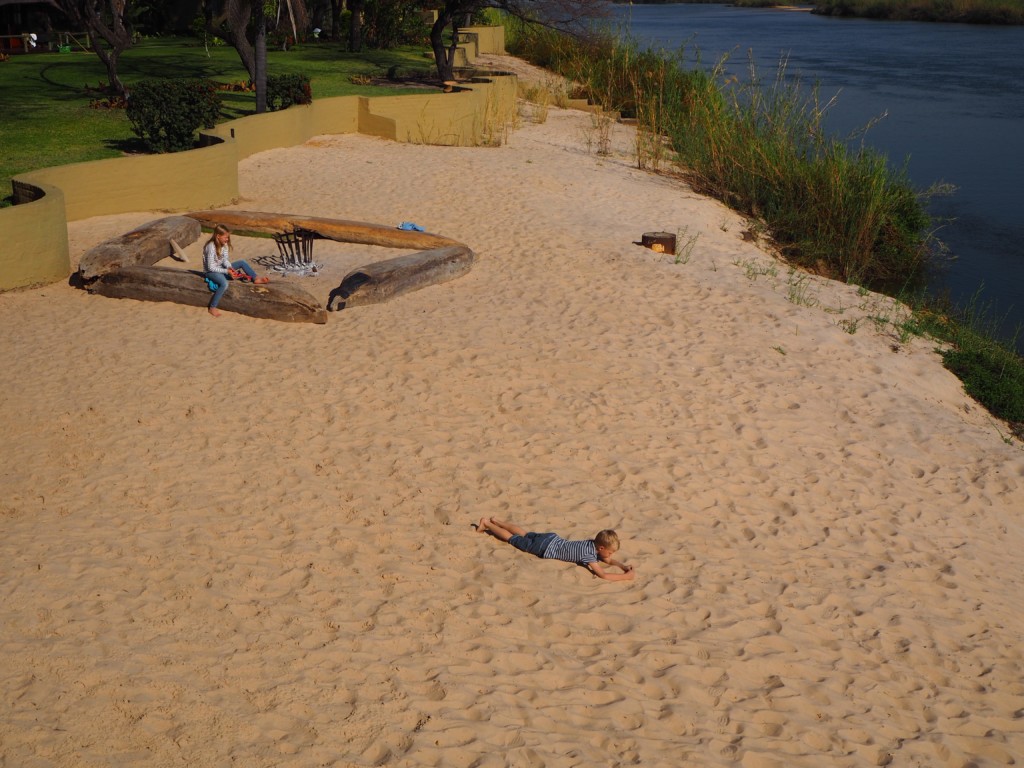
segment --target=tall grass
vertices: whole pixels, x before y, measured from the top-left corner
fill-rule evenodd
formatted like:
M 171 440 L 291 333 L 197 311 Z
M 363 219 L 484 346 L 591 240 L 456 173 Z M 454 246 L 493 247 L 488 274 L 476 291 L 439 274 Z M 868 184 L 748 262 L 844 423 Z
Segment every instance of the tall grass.
M 902 298 L 912 309 L 909 331 L 941 340 L 947 345 L 941 352 L 944 365 L 961 379 L 968 394 L 981 403 L 995 416 L 1010 422 L 1015 436 L 1024 441 L 1024 360 L 1016 353 L 1017 343 L 1022 329 L 1018 327 L 1011 339 L 1002 339 L 1005 320 L 992 305 L 982 301 L 980 288 L 965 306 L 955 306 L 947 300 L 930 298 L 919 295 Z
M 808 0 L 803 4 L 812 6 L 812 11 L 817 14 L 903 21 L 907 20 L 916 21 L 1016 25 L 1024 24 L 1024 2 L 1020 0 Z M 732 0 L 732 4 L 741 7 L 770 7 L 790 5 L 792 0 Z M 719 0 L 680 0 L 689 3 L 717 2 Z
M 822 124 L 828 105 L 820 105 L 816 90 L 809 95 L 781 69 L 767 88 L 752 70 L 748 81 L 725 80 L 721 64 L 710 71 L 684 69 L 679 59 L 645 50 L 611 35 L 598 34 L 585 41 L 571 38 L 541 28 L 511 24 L 507 42 L 515 52 L 574 81 L 581 92 L 606 111 L 617 111 L 638 121 L 638 165 L 655 165 L 652 156 L 667 138 L 677 166 L 695 188 L 760 221 L 788 260 L 802 267 L 837 279 L 891 292 L 922 282 L 937 244 L 929 235 L 930 222 L 921 196 L 912 188 L 903 170 L 893 169 L 883 156 L 862 144 L 855 148 L 825 132 Z
M 894 170 L 883 156 L 862 144 L 851 149 L 847 142 L 827 134 L 822 126 L 829 104 L 821 105 L 816 89 L 805 95 L 798 82 L 787 79 L 782 64 L 774 81 L 766 87 L 752 69 L 748 81 L 723 80 L 721 64 L 707 75 L 692 78 L 688 101 L 680 107 L 678 119 L 671 120 L 673 147 L 695 188 L 720 199 L 739 211 L 762 221 L 785 257 L 799 266 L 826 276 L 890 292 L 923 280 L 935 246 L 928 233 L 931 222 L 919 194 L 911 186 L 904 171 Z
M 1024 24 L 1024 4 L 1019 0 L 909 0 L 829 0 L 814 0 L 815 12 L 827 15 L 864 17 L 880 19 L 1016 25 Z
M 765 85 L 753 70 L 745 82 L 724 76 L 722 63 L 710 70 L 685 70 L 676 58 L 639 50 L 633 43 L 602 33 L 582 41 L 539 28 L 507 21 L 508 50 L 574 81 L 578 90 L 606 110 L 618 110 L 637 119 L 637 164 L 651 166 L 651 147 L 670 145 L 674 165 L 696 189 L 719 199 L 759 223 L 790 262 L 814 272 L 897 296 L 922 295 L 923 280 L 941 252 L 924 205 L 926 194 L 912 188 L 904 168 L 892 168 L 884 156 L 862 144 L 827 135 L 822 122 L 831 103 L 821 103 L 816 89 L 805 90 L 780 67 L 775 79 Z M 943 354 L 944 364 L 964 382 L 965 389 L 997 417 L 1024 423 L 1024 360 L 1015 352 L 1015 341 L 998 341 L 997 324 L 978 305 L 959 310 L 917 300 L 908 331 L 929 334 L 950 344 Z

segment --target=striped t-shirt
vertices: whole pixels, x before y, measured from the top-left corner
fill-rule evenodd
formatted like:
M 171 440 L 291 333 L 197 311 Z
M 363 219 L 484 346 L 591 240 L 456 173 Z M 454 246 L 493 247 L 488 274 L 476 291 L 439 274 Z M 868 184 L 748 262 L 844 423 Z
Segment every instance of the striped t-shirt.
M 594 540 L 568 541 L 556 535 L 549 544 L 542 557 L 546 559 L 554 559 L 584 564 L 598 561 Z

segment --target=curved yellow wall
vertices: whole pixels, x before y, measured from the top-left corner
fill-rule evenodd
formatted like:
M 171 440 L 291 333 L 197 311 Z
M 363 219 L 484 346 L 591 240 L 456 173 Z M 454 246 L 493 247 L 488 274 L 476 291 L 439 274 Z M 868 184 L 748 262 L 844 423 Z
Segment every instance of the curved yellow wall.
M 61 188 L 45 184 L 28 184 L 19 181 L 19 193 L 24 196 L 39 197 L 36 201 L 25 205 L 0 210 L 0 291 L 53 282 L 70 276 L 70 267 L 64 197 Z M 27 208 L 26 215 L 11 215 Z
M 48 168 L 19 175 L 16 181 L 55 186 L 63 190 L 66 219 L 72 221 L 96 216 L 143 210 L 175 210 L 206 205 L 219 205 L 237 196 L 237 152 L 234 143 L 226 142 L 182 153 L 120 157 Z M 0 213 L 17 212 L 24 206 L 19 205 Z
M 114 158 L 42 169 L 18 175 L 13 182 L 16 206 L 0 210 L 0 291 L 67 279 L 70 270 L 66 222 L 97 216 L 144 210 L 177 211 L 212 208 L 229 204 L 238 197 L 237 163 L 257 152 L 300 144 L 317 135 L 359 132 L 405 142 L 454 145 L 479 145 L 488 139 L 488 121 L 515 108 L 516 88 L 513 76 L 497 76 L 449 94 L 437 92 L 390 97 L 334 97 L 280 111 L 244 117 L 202 132 L 204 147 L 186 152 Z M 471 53 L 504 53 L 503 28 L 471 28 L 477 35 Z

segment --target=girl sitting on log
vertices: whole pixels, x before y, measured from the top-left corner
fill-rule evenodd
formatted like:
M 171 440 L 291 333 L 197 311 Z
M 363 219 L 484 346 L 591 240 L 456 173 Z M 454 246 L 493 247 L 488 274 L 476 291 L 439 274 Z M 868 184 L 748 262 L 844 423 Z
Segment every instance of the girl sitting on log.
M 255 272 L 246 260 L 231 261 L 230 252 L 232 247 L 229 227 L 219 224 L 214 227 L 213 234 L 204 247 L 203 254 L 204 267 L 206 279 L 216 286 L 208 308 L 210 314 L 217 318 L 221 314 L 217 307 L 228 286 L 228 280 L 237 277 L 249 280 L 256 284 L 264 284 L 270 282 L 268 277 L 257 277 Z

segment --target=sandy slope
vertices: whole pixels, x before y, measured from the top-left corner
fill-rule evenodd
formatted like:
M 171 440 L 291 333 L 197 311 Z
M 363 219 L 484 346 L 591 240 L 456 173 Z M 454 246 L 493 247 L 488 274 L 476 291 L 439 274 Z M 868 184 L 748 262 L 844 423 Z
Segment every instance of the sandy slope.
M 902 344 L 865 317 L 890 312 L 890 301 L 791 273 L 743 238 L 744 222 L 718 204 L 633 167 L 628 128 L 616 128 L 617 153 L 604 159 L 586 151 L 590 117 L 554 109 L 545 124 L 526 123 L 500 149 L 422 147 L 347 135 L 254 156 L 241 167 L 242 207 L 396 224 L 407 219 L 471 245 L 480 260 L 468 277 L 382 305 L 335 313 L 326 326 L 295 326 L 173 305 L 103 299 L 61 285 L 0 295 L 3 438 L 0 466 L 0 695 L 0 765 L 19 766 L 864 766 L 1003 766 L 1024 755 L 1024 598 L 1024 453 L 968 398 L 925 341 Z M 615 526 L 639 575 L 634 583 L 603 583 L 574 565 L 533 560 L 470 528 L 484 514 L 579 538 Z M 74 254 L 160 214 L 144 213 L 78 222 L 70 227 Z M 678 231 L 694 247 L 680 262 L 632 244 L 650 230 Z M 373 250 L 317 243 L 318 256 L 338 271 Z M 272 254 L 267 241 L 238 239 L 239 254 L 255 261 Z

